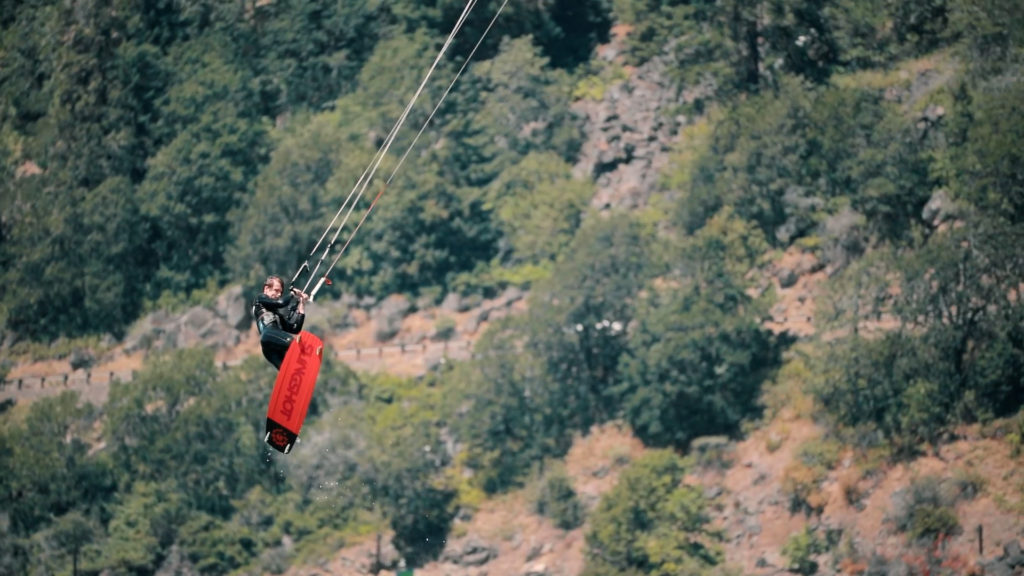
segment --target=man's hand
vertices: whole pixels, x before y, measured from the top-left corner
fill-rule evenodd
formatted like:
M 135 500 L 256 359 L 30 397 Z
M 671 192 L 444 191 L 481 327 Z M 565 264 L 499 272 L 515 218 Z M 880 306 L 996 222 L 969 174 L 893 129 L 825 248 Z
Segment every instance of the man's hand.
M 303 303 L 309 301 L 309 296 L 301 290 L 295 287 L 291 288 L 291 293 L 295 296 L 300 298 Z

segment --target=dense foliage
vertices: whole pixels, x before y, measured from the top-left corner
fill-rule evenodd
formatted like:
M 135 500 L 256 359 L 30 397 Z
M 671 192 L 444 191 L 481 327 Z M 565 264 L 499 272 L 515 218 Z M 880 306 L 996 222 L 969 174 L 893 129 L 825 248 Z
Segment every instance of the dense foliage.
M 642 574 L 661 575 L 702 573 L 722 562 L 722 555 L 717 544 L 721 536 L 710 527 L 704 498 L 697 487 L 682 484 L 686 470 L 681 458 L 669 450 L 654 450 L 627 468 L 617 484 L 602 500 L 596 510 L 586 537 L 588 547 L 586 576 L 625 574 Z
M 152 357 L 131 383 L 112 386 L 107 404 L 93 407 L 70 393 L 6 411 L 0 420 L 0 573 L 148 574 L 186 560 L 202 573 L 283 572 L 293 561 L 367 533 L 390 534 L 398 553 L 413 566 L 439 556 L 460 510 L 471 511 L 478 497 L 519 487 L 595 425 L 624 421 L 652 451 L 623 472 L 619 485 L 592 510 L 583 510 L 570 479 L 559 471 L 545 475 L 536 508 L 567 529 L 586 521 L 588 575 L 712 573 L 722 560 L 700 493 L 684 485 L 682 453 L 701 435 L 737 436 L 761 415 L 766 389 L 787 366 L 790 337 L 765 328 L 773 294 L 765 285 L 768 261 L 783 251 L 811 253 L 832 275 L 815 323 L 828 338 L 802 349 L 801 373 L 835 439 L 886 446 L 898 458 L 939 442 L 956 425 L 1012 415 L 1024 406 L 1024 261 L 1024 162 L 1019 144 L 1024 137 L 1024 14 L 1015 0 L 554 0 L 511 3 L 401 166 L 395 154 L 380 163 L 387 185 L 381 201 L 340 263 L 332 293 L 489 296 L 509 286 L 529 289 L 526 313 L 491 323 L 468 362 L 444 365 L 420 380 L 358 376 L 328 361 L 299 448 L 285 459 L 268 452 L 259 439 L 271 369 L 260 359 L 223 371 L 207 351 L 185 350 Z M 227 284 L 295 270 L 366 168 L 462 10 L 461 2 L 216 2 L 0 0 L 0 322 L 5 342 L 122 333 L 143 311 L 203 297 Z M 585 136 L 573 95 L 657 58 L 681 97 L 682 136 L 645 208 L 627 213 L 592 209 L 595 183 L 573 175 Z M 484 1 L 436 75 L 451 79 L 501 2 Z M 811 572 L 816 536 L 796 536 L 784 551 L 797 572 Z M 611 64 L 593 56 L 617 23 L 625 36 L 621 62 Z M 407 126 L 423 125 L 448 82 L 428 85 Z M 954 521 L 941 510 L 907 531 L 929 535 Z M 400 132 L 392 150 L 406 150 L 417 135 Z
M 45 1 L 5 4 L 0 69 L 0 159 L 4 165 L 0 209 L 0 257 L 6 289 L 0 299 L 6 329 L 28 338 L 121 332 L 155 301 L 172 302 L 236 278 L 249 281 L 268 270 L 287 275 L 297 268 L 399 114 L 462 8 L 456 1 L 423 8 L 414 2 L 359 4 L 287 1 L 260 3 L 144 3 L 110 0 L 79 5 Z M 344 288 L 372 294 L 450 286 L 456 275 L 488 263 L 499 251 L 500 225 L 484 188 L 530 153 L 552 152 L 569 161 L 580 139 L 569 109 L 567 72 L 587 60 L 595 44 L 608 38 L 610 7 L 597 1 L 544 4 L 514 3 L 509 27 L 492 35 L 441 110 L 364 234 L 345 263 Z M 406 125 L 419 126 L 472 47 L 459 45 L 445 62 Z M 490 1 L 467 21 L 462 39 L 482 34 L 499 3 Z M 403 131 L 393 149 L 405 150 L 416 128 Z

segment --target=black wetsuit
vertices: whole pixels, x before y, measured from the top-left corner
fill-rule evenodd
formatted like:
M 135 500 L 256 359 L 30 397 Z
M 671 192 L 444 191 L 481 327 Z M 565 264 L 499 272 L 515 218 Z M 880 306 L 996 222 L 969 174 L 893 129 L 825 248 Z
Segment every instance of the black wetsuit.
M 252 305 L 252 312 L 260 337 L 261 348 L 266 359 L 279 369 L 295 334 L 301 331 L 304 320 L 304 314 L 297 311 L 299 300 L 290 294 L 278 299 L 274 299 L 260 292 L 255 298 Z

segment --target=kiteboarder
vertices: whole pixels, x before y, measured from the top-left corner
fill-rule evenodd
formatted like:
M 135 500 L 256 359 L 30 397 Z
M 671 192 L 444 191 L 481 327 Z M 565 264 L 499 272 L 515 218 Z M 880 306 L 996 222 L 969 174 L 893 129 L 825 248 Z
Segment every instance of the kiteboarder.
M 304 307 L 309 296 L 297 288 L 292 288 L 288 294 L 284 296 L 283 280 L 279 277 L 271 274 L 265 281 L 262 292 L 255 297 L 252 306 L 252 313 L 260 338 L 263 355 L 279 370 L 295 334 L 299 333 L 303 326 L 305 316 Z

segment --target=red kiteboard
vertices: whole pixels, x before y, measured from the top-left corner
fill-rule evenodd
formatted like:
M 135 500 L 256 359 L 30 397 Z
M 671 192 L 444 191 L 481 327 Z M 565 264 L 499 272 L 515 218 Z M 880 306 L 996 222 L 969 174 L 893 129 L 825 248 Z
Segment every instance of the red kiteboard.
M 287 352 L 278 374 L 269 404 L 267 416 L 265 442 L 275 449 L 286 454 L 291 450 L 303 424 L 316 383 L 323 356 L 323 341 L 312 333 L 301 331 L 294 339 Z

